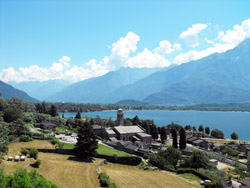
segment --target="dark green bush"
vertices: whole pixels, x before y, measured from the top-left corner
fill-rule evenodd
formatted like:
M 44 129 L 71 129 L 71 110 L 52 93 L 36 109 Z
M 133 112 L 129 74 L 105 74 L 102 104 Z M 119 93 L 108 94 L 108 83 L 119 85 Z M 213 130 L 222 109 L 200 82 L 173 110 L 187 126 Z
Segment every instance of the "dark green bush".
M 39 159 L 35 161 L 36 162 L 31 165 L 35 168 L 39 168 L 40 164 L 41 164 L 41 160 Z
M 38 150 L 34 148 L 31 148 L 29 152 L 29 157 L 36 159 L 37 159 L 38 154 Z
M 20 137 L 20 141 L 23 142 L 28 142 L 32 140 L 32 138 L 30 136 L 26 135 L 21 135 Z
M 22 148 L 21 150 L 21 154 L 25 155 L 25 157 L 28 153 L 29 155 L 29 150 L 26 148 Z
M 102 172 L 103 173 L 100 173 L 98 177 L 100 182 L 101 187 L 113 188 L 117 188 L 115 184 L 112 182 L 106 174 Z

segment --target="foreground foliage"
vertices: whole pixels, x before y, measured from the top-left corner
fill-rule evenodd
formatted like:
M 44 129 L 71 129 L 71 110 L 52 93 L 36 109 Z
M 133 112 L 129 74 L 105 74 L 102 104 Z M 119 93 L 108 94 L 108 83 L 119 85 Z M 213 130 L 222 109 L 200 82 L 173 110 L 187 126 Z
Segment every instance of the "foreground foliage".
M 109 178 L 106 174 L 102 172 L 102 173 L 99 174 L 98 179 L 99 177 L 101 187 L 114 188 L 116 188 L 116 186 Z
M 57 188 L 58 186 L 46 180 L 43 176 L 39 175 L 36 171 L 31 171 L 29 174 L 26 169 L 20 168 L 17 169 L 13 174 L 6 176 L 5 175 L 3 170 L 0 166 L 0 187 L 3 188 L 45 188 Z

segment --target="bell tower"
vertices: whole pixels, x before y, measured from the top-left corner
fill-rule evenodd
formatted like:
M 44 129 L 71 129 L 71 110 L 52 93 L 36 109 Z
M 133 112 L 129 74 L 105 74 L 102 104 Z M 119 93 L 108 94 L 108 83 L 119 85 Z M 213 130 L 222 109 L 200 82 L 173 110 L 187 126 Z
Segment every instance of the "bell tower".
M 122 109 L 120 107 L 117 112 L 117 122 L 119 126 L 122 125 L 120 126 L 124 126 L 124 114 Z

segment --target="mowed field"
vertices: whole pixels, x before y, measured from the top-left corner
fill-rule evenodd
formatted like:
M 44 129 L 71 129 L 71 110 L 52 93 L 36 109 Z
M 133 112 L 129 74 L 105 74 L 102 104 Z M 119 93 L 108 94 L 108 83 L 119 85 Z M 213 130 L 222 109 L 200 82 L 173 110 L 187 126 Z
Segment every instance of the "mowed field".
M 122 165 L 109 163 L 108 165 L 105 165 L 99 168 L 106 173 L 115 184 L 120 188 L 189 188 L 200 187 L 199 183 L 195 181 L 188 181 L 175 174 L 165 171 L 146 171 L 133 166 Z
M 45 153 L 39 152 L 38 157 L 41 161 L 41 166 L 36 170 L 47 179 L 63 188 L 96 188 L 100 187 L 96 170 L 99 169 L 105 172 L 116 185 L 119 188 L 155 188 L 153 187 L 176 188 L 183 187 L 187 188 L 200 187 L 196 182 L 190 182 L 179 176 L 169 172 L 163 171 L 145 171 L 134 166 L 121 165 L 109 163 L 108 165 L 100 166 L 99 165 L 104 159 L 96 159 L 91 163 L 79 161 L 73 156 L 50 153 Z M 9 153 L 5 157 L 19 155 L 21 148 L 27 147 L 28 148 L 55 148 L 47 141 L 38 141 L 36 140 L 31 142 L 13 143 L 9 144 Z M 7 174 L 14 172 L 17 167 L 24 167 L 30 164 L 34 163 L 34 159 L 27 158 L 25 162 L 18 162 L 3 160 L 1 165 L 5 170 Z M 33 168 L 29 166 L 28 171 L 33 170 Z

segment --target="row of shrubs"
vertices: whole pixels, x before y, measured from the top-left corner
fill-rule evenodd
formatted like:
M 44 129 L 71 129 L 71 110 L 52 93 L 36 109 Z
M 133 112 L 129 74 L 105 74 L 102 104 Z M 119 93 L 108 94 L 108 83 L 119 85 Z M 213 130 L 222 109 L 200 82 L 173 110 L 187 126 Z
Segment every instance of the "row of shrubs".
M 100 182 L 101 187 L 114 188 L 118 188 L 116 186 L 103 171 L 102 173 L 100 173 L 98 177 Z
M 216 188 L 218 184 L 218 181 L 213 177 L 212 177 L 209 175 L 198 170 L 191 168 L 179 168 L 177 171 L 178 174 L 187 173 L 191 173 L 197 176 L 203 180 L 211 180 L 211 182 L 206 182 L 205 184 L 205 188 Z

